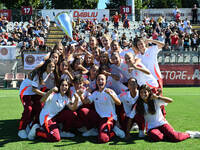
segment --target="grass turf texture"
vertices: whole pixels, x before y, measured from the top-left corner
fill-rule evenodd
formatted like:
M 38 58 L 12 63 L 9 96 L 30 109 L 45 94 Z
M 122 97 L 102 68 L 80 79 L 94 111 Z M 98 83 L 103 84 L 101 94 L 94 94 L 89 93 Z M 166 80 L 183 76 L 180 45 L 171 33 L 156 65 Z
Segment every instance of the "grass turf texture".
M 137 132 L 131 132 L 132 138 L 126 141 L 121 139 L 115 138 L 110 142 L 105 144 L 97 144 L 97 138 L 95 137 L 83 138 L 79 133 L 75 138 L 69 139 L 63 139 L 59 142 L 55 143 L 49 143 L 42 140 L 37 139 L 33 141 L 23 140 L 19 139 L 17 135 L 17 130 L 19 122 L 23 108 L 18 95 L 18 90 L 0 90 L 0 149 L 17 150 L 37 150 L 46 149 L 50 150 L 54 149 L 83 150 L 104 150 L 102 149 L 111 150 L 109 149 L 118 150 L 124 150 L 122 149 L 131 150 L 181 150 L 200 150 L 200 139 L 189 139 L 182 142 L 177 143 L 163 142 L 152 143 L 145 140 L 137 138 Z M 164 88 L 164 96 L 172 97 L 175 101 L 166 107 L 167 115 L 167 119 L 169 123 L 173 126 L 175 130 L 179 131 L 194 130 L 200 130 L 200 110 L 199 112 L 200 104 L 200 88 Z

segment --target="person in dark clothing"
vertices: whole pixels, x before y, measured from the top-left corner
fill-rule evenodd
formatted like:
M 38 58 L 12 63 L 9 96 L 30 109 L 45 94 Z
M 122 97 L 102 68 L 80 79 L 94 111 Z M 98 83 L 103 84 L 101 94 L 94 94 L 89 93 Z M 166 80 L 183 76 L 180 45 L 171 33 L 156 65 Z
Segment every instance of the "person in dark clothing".
M 197 23 L 198 21 L 198 9 L 196 4 L 194 4 L 194 7 L 192 9 L 192 21 L 193 23 Z

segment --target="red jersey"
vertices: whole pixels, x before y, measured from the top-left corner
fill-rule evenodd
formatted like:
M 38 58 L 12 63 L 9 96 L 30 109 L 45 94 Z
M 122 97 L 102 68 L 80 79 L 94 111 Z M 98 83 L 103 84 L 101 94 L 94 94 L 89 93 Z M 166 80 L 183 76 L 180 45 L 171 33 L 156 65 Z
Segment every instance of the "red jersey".
M 102 18 L 102 22 L 107 22 L 108 20 L 108 18 L 106 17 L 104 18 Z
M 174 35 L 172 36 L 171 37 L 171 44 L 174 45 L 178 45 L 178 41 L 179 37 Z
M 120 16 L 118 15 L 114 15 L 113 18 L 115 23 L 119 22 Z

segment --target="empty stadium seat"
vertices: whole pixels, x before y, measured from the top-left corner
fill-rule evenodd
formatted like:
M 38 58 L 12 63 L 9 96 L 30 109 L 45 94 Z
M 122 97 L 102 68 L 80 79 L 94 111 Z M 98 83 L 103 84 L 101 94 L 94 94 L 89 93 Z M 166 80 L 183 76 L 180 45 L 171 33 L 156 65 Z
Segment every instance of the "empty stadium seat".
M 16 75 L 15 80 L 20 81 L 21 81 L 25 79 L 25 73 L 16 73 Z
M 4 79 L 6 81 L 10 81 L 14 80 L 14 74 L 12 73 L 6 73 Z
M 4 87 L 6 88 L 10 87 L 11 83 L 14 79 L 14 74 L 12 73 L 6 73 L 4 77 Z

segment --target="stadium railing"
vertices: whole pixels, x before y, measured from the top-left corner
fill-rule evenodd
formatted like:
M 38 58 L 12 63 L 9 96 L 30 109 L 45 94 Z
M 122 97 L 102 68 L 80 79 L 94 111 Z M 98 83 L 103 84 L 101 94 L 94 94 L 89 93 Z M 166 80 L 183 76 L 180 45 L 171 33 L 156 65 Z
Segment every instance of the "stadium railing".
M 158 55 L 158 62 L 161 64 L 199 64 L 200 62 L 200 51 L 160 51 Z

